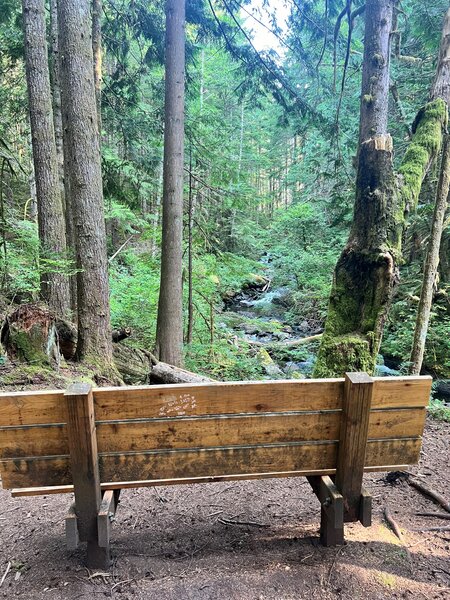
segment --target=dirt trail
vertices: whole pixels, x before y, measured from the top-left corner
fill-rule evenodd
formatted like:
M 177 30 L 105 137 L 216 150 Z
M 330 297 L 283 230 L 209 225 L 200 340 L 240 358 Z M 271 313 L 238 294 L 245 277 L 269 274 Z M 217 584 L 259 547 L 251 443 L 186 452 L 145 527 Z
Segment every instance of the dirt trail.
M 379 600 L 391 598 L 450 599 L 450 532 L 415 532 L 424 527 L 450 525 L 449 521 L 417 517 L 415 512 L 438 511 L 438 507 L 402 481 L 396 485 L 387 484 L 380 473 L 366 478 L 366 483 L 374 497 L 374 526 L 368 530 L 357 524 L 347 525 L 347 545 L 326 550 L 317 544 L 320 507 L 304 479 L 270 480 L 124 491 L 113 529 L 114 568 L 106 575 L 88 571 L 80 565 L 81 554 L 67 553 L 64 546 L 63 521 L 70 498 L 61 496 L 13 499 L 8 491 L 0 491 L 0 581 L 10 562 L 11 567 L 0 589 L 0 597 L 33 600 L 93 600 L 97 598 L 136 599 L 191 599 L 282 600 L 351 598 L 355 600 Z M 450 499 L 450 425 L 431 421 L 427 426 L 422 463 L 417 471 L 432 486 Z M 412 559 L 383 521 L 382 513 L 387 504 L 403 531 Z M 226 524 L 227 520 L 255 523 L 251 525 Z

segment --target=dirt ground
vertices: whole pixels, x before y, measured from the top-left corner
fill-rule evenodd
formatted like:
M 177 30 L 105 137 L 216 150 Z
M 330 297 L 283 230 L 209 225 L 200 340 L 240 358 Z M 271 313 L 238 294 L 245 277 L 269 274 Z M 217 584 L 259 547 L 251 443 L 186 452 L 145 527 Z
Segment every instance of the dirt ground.
M 450 521 L 416 516 L 416 512 L 444 512 L 433 501 L 423 496 L 403 480 L 389 485 L 381 473 L 366 477 L 366 486 L 374 497 L 374 525 L 367 530 L 357 523 L 346 526 L 346 546 L 327 549 L 318 545 L 319 506 L 305 479 L 270 480 L 128 490 L 123 492 L 112 534 L 114 565 L 109 573 L 88 571 L 82 564 L 84 552 L 67 553 L 63 533 L 65 512 L 72 499 L 68 495 L 12 499 L 9 492 L 0 490 L 0 597 L 42 600 L 115 598 L 119 600 L 158 599 L 191 599 L 282 600 L 351 598 L 369 600 L 393 598 L 450 599 Z M 431 420 L 427 425 L 422 462 L 415 472 L 450 501 L 450 425 Z M 404 534 L 404 543 L 400 542 L 384 522 L 383 511 L 387 505 Z M 449 526 L 448 531 L 419 531 L 426 528 Z

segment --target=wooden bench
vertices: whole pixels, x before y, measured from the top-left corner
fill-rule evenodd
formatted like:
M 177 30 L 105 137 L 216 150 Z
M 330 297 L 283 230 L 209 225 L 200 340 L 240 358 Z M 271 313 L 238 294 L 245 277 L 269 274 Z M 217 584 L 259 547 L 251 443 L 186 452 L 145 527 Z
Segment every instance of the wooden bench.
M 342 544 L 344 540 L 344 522 L 360 520 L 365 527 L 371 524 L 371 497 L 362 486 L 363 472 L 398 470 L 418 462 L 431 381 L 428 377 L 373 378 L 363 374 L 348 374 L 342 379 L 260 382 L 214 383 L 165 386 L 109 388 L 92 389 L 88 384 L 75 384 L 66 391 L 0 393 L 0 464 L 3 488 L 11 489 L 14 497 L 74 492 L 75 500 L 65 521 L 68 548 L 76 547 L 78 539 L 87 543 L 89 567 L 107 567 L 110 559 L 110 517 L 114 514 L 120 490 L 125 488 L 275 477 L 306 476 L 321 504 L 321 541 L 326 545 Z

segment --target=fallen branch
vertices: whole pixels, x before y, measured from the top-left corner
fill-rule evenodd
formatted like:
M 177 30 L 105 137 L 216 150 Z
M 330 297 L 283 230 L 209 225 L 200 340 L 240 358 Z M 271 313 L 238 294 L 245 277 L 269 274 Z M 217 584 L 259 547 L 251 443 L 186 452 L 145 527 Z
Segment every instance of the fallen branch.
M 404 543 L 404 538 L 399 527 L 397 523 L 394 519 L 388 507 L 386 507 L 384 511 L 384 514 L 387 522 L 391 528 L 394 533 L 401 542 Z
M 433 517 L 446 520 L 450 520 L 450 514 L 448 514 L 437 512 L 416 512 L 418 513 L 414 513 L 418 516 L 429 517 Z
M 111 263 L 118 255 L 128 244 L 134 237 L 137 234 L 134 234 L 130 236 L 119 248 L 108 260 L 109 263 Z
M 423 528 L 414 530 L 414 531 L 419 532 L 423 532 L 442 531 L 450 531 L 450 526 L 440 526 L 442 527 L 437 526 L 435 527 Z
M 6 569 L 4 573 L 0 582 L 0 586 L 1 588 L 11 568 L 11 562 L 9 561 Z
M 426 496 L 430 497 L 434 500 L 448 512 L 450 512 L 450 502 L 440 494 L 431 488 L 413 478 L 409 478 L 408 483 L 419 491 Z
M 409 548 L 406 544 L 405 540 L 399 526 L 393 517 L 388 507 L 385 507 L 384 514 L 387 522 L 396 536 L 399 540 L 403 546 L 407 555 L 410 566 L 411 574 L 413 574 L 413 562 L 412 555 Z
M 262 527 L 261 528 L 269 527 L 269 525 L 251 521 L 236 521 L 224 518 L 219 518 L 218 521 L 223 524 L 230 525 L 235 525 Z
M 303 338 L 281 342 L 267 343 L 260 342 L 256 341 L 245 340 L 249 345 L 258 346 L 256 347 L 274 348 L 274 349 L 278 348 L 295 347 L 307 344 L 321 339 L 323 335 L 323 333 Z

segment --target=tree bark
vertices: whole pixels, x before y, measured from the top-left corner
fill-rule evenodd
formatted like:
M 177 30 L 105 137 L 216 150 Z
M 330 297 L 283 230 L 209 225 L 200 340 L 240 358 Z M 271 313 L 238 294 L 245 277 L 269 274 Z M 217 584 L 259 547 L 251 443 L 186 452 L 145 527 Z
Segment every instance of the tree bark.
M 189 181 L 188 212 L 188 324 L 187 329 L 186 342 L 188 345 L 192 343 L 193 339 L 194 314 L 193 295 L 193 238 L 194 216 L 194 207 L 193 200 L 194 196 L 193 189 L 193 182 L 192 171 L 193 167 L 192 154 L 192 147 L 190 148 Z
M 93 0 L 92 9 L 92 41 L 94 65 L 94 80 L 96 101 L 97 113 L 97 119 L 99 139 L 101 139 L 102 123 L 101 104 L 102 82 L 102 49 L 101 28 L 102 6 L 102 0 Z
M 387 103 L 389 88 L 390 56 L 390 37 L 392 26 L 394 0 L 368 0 L 366 4 L 364 46 L 362 81 L 360 116 L 360 122 L 359 145 L 376 135 L 384 135 L 387 131 L 388 116 Z
M 445 137 L 441 165 L 441 172 L 436 196 L 436 200 L 427 255 L 425 261 L 422 286 L 415 328 L 414 338 L 410 360 L 411 364 L 409 372 L 413 375 L 419 375 L 422 366 L 433 298 L 439 262 L 439 251 L 441 242 L 450 184 L 450 141 L 448 133 Z
M 165 110 L 164 159 L 162 244 L 161 265 L 161 280 L 158 309 L 156 344 L 156 353 L 161 360 L 179 366 L 183 365 L 183 317 L 182 294 L 182 250 L 183 216 L 183 172 L 184 150 L 184 90 L 185 68 L 185 0 L 166 0 L 166 40 L 165 44 L 166 58 Z
M 58 0 L 59 39 L 61 56 L 61 80 L 62 100 L 64 107 L 64 134 L 67 140 L 68 162 L 70 173 L 70 191 L 76 236 L 78 309 L 78 336 L 77 359 L 87 360 L 102 367 L 110 366 L 113 361 L 109 303 L 109 290 L 101 166 L 97 125 L 97 115 L 93 72 L 92 27 L 89 0 Z
M 70 259 L 75 263 L 75 243 L 73 219 L 71 207 L 70 192 L 70 179 L 67 162 L 63 156 L 69 154 L 64 144 L 61 96 L 60 71 L 60 58 L 58 32 L 57 0 L 50 0 L 50 18 L 51 59 L 51 81 L 53 105 L 53 115 L 56 147 L 59 171 L 59 178 L 62 204 L 64 213 L 67 251 Z M 76 319 L 77 303 L 77 298 L 76 275 L 69 276 L 70 304 L 72 319 Z
M 61 97 L 59 70 L 59 56 L 58 33 L 57 6 L 57 0 L 50 0 L 50 34 L 51 78 L 50 76 L 53 104 L 53 117 L 58 168 L 59 182 L 63 208 L 65 207 L 64 196 L 64 162 L 63 143 L 62 120 Z
M 430 237 L 424 267 L 423 280 L 417 316 L 413 343 L 410 360 L 411 364 L 410 369 L 410 374 L 419 374 L 422 366 L 433 298 L 433 294 L 439 265 L 439 254 L 443 232 L 445 215 L 448 205 L 448 197 L 450 185 L 450 138 L 447 133 L 444 140 L 441 163 L 440 177 L 437 188 L 435 206 Z M 450 102 L 450 8 L 445 15 L 436 75 L 430 100 L 442 99 L 446 104 L 446 113 Z
M 58 177 L 58 166 L 53 117 L 47 49 L 44 0 L 22 0 L 25 45 L 26 70 L 32 142 L 38 212 L 39 237 L 41 246 L 40 259 L 65 258 L 66 246 L 65 228 L 62 203 Z M 60 272 L 48 270 L 41 274 L 41 293 L 53 311 L 63 316 L 68 314 L 70 306 L 68 277 Z

